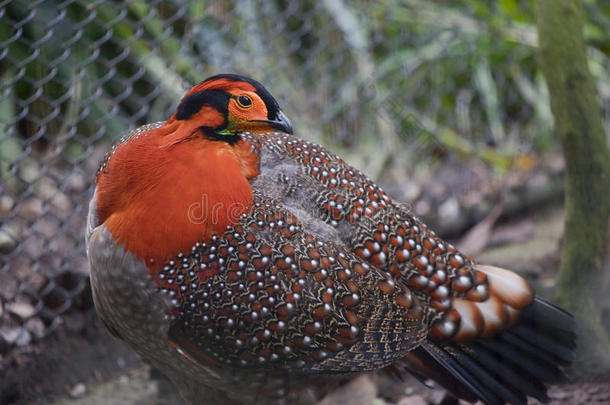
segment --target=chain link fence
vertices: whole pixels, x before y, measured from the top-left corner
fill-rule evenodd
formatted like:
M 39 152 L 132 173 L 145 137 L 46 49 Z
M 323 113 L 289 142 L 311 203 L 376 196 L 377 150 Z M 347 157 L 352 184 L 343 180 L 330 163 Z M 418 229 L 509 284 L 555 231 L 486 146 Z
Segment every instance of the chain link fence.
M 295 125 L 297 135 L 331 146 L 374 177 L 390 172 L 398 182 L 424 159 L 448 154 L 478 157 L 500 172 L 510 167 L 518 155 L 545 153 L 555 149 L 546 89 L 536 63 L 536 34 L 530 2 L 470 0 L 457 5 L 445 1 L 389 0 L 381 2 L 334 0 L 159 1 L 81 0 L 2 0 L 0 10 L 0 360 L 13 348 L 41 341 L 59 327 L 66 312 L 92 309 L 83 229 L 95 171 L 109 144 L 137 125 L 168 118 L 185 89 L 211 75 L 229 71 L 259 79 L 274 94 Z M 610 104 L 608 44 L 610 17 L 598 14 L 593 1 L 587 3 L 591 64 L 596 79 L 608 129 Z

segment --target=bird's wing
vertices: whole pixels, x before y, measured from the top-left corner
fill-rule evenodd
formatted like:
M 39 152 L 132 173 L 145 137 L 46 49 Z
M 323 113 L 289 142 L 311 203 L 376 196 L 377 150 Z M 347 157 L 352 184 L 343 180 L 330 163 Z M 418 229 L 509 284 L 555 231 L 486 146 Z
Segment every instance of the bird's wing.
M 478 264 L 439 237 L 409 211 L 407 206 L 392 202 L 390 197 L 365 175 L 319 145 L 285 134 L 250 134 L 246 138 L 261 155 L 261 174 L 254 183 L 282 201 L 304 207 L 314 216 L 336 231 L 345 246 L 364 262 L 390 273 L 396 282 L 406 285 L 422 304 L 428 338 L 394 365 L 400 370 L 402 364 L 424 379 L 433 378 L 460 397 L 475 401 L 478 397 L 488 404 L 525 403 L 525 395 L 546 399 L 544 383 L 559 381 L 563 375 L 560 366 L 570 363 L 575 340 L 573 320 L 571 316 L 534 295 L 532 288 L 517 274 L 497 267 Z
M 267 134 L 244 134 L 245 138 L 261 156 L 261 173 L 254 184 L 284 203 L 295 201 L 317 219 L 336 232 L 345 246 L 364 262 L 390 273 L 396 281 L 404 284 L 426 305 L 431 340 L 465 342 L 481 337 L 489 337 L 514 325 L 522 312 L 534 299 L 534 291 L 523 278 L 513 272 L 492 266 L 480 265 L 440 238 L 413 214 L 407 205 L 395 203 L 382 189 L 364 174 L 321 146 L 288 134 L 271 133 Z
M 402 356 L 425 338 L 424 314 L 418 301 L 408 288 L 393 281 L 391 275 L 364 262 L 341 244 L 322 239 L 307 232 L 294 214 L 277 202 L 255 193 L 252 209 L 222 235 L 213 236 L 210 242 L 196 244 L 189 254 L 181 255 L 164 267 L 160 275 L 165 290 L 174 297 L 173 321 L 169 333 L 169 340 L 195 361 L 244 368 L 275 370 L 298 370 L 303 373 L 364 371 L 379 368 Z

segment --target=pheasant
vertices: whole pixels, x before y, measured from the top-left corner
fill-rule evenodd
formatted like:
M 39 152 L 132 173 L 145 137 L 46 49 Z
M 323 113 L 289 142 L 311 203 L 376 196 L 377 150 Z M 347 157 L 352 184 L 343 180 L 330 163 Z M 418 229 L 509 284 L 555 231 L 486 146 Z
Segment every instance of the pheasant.
M 108 329 L 171 379 L 188 404 L 311 404 L 359 373 L 385 370 L 400 374 L 409 371 L 421 380 L 433 379 L 458 398 L 490 404 L 526 404 L 528 395 L 546 401 L 546 385 L 564 381 L 563 367 L 570 364 L 575 343 L 573 317 L 538 296 L 524 279 L 509 270 L 477 263 L 440 238 L 402 204 L 395 201 L 368 177 L 322 147 L 294 136 L 292 125 L 270 93 L 259 82 L 237 75 L 226 74 L 210 77 L 187 92 L 168 121 L 145 125 L 127 134 L 109 151 L 98 171 L 89 210 L 86 237 L 93 296 L 98 315 Z

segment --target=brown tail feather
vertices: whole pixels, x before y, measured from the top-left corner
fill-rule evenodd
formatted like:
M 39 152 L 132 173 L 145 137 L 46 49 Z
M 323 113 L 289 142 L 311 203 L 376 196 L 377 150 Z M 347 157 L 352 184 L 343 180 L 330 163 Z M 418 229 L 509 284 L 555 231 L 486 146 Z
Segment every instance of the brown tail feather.
M 454 341 L 462 343 L 478 337 L 490 337 L 515 324 L 519 318 L 520 312 L 534 300 L 533 290 L 522 277 L 515 273 L 498 267 L 477 264 L 473 267 L 473 271 L 484 273 L 488 283 L 488 298 L 480 302 L 470 300 L 466 297 L 462 298 L 454 298 L 452 302 L 452 308 L 456 310 L 460 317 L 460 325 L 453 337 Z
M 479 338 L 466 343 L 428 341 L 409 354 L 406 359 L 406 367 L 420 379 L 431 378 L 458 397 L 470 401 L 478 399 L 489 405 L 518 404 L 527 404 L 527 396 L 533 396 L 543 402 L 548 401 L 545 384 L 565 381 L 565 376 L 560 367 L 570 364 L 575 346 L 574 321 L 571 315 L 542 299 L 536 296 L 532 303 L 521 310 L 519 321 L 515 326 L 488 338 Z

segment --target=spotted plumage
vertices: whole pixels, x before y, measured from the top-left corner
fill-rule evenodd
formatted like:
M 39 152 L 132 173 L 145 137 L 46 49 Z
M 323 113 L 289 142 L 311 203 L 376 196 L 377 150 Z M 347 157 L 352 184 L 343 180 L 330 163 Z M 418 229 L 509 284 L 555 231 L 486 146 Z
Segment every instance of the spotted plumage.
M 287 370 L 296 368 L 306 372 L 334 371 L 339 365 L 346 371 L 363 371 L 384 367 L 405 353 L 424 337 L 421 333 L 422 311 L 407 288 L 395 284 L 390 275 L 364 262 L 352 253 L 305 232 L 297 218 L 275 201 L 263 199 L 255 194 L 252 211 L 218 237 L 214 235 L 209 242 L 195 244 L 188 254 L 181 254 L 164 266 L 159 276 L 162 292 L 169 295 L 174 306 L 170 337 L 179 342 L 188 340 L 193 348 L 189 353 L 194 357 L 206 357 L 227 365 L 248 369 Z
M 412 215 L 405 205 L 396 203 L 379 187 L 361 172 L 319 146 L 286 134 L 272 133 L 268 134 L 244 134 L 244 140 L 250 143 L 253 151 L 261 156 L 263 167 L 261 178 L 255 184 L 264 182 L 267 189 L 272 188 L 275 195 L 287 204 L 296 201 L 315 216 L 337 230 L 340 240 L 362 260 L 390 274 L 412 290 L 415 295 L 429 306 L 430 336 L 436 340 L 452 339 L 459 331 L 460 313 L 451 307 L 451 298 L 460 298 L 468 301 L 479 302 L 486 300 L 489 294 L 486 273 L 475 270 L 473 261 L 442 240 L 416 217 Z M 530 297 L 525 296 L 519 306 L 528 305 Z M 280 174 L 275 173 L 275 168 L 279 168 Z
M 391 368 L 400 375 L 406 368 L 422 379 L 433 378 L 461 398 L 493 404 L 525 403 L 527 395 L 546 399 L 544 382 L 558 382 L 563 377 L 559 365 L 569 364 L 574 343 L 573 322 L 569 315 L 539 298 L 522 278 L 507 270 L 477 263 L 437 236 L 404 205 L 396 202 L 368 177 L 322 147 L 291 135 L 292 126 L 273 98 L 258 82 L 235 75 L 219 75 L 202 82 L 186 94 L 174 115 L 165 122 L 146 125 L 127 134 L 107 154 L 97 174 L 97 187 L 90 206 L 87 235 L 93 295 L 98 314 L 110 330 L 170 377 L 188 403 L 311 403 L 359 372 Z

